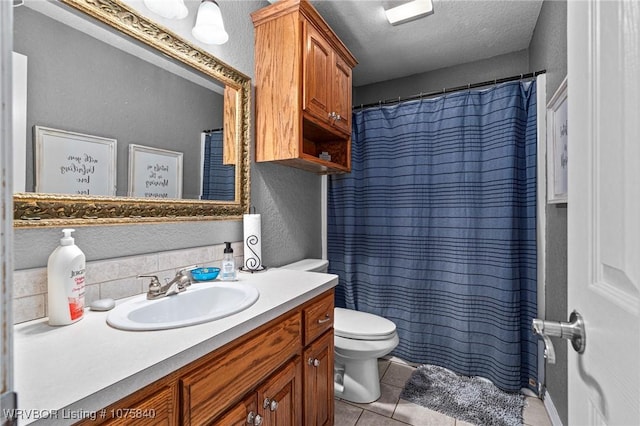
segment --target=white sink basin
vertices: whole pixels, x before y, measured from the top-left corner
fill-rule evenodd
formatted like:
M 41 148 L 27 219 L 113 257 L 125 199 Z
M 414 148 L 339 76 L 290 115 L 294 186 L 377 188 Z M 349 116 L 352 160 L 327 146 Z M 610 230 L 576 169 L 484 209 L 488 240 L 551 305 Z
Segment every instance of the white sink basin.
M 107 315 L 107 323 L 113 327 L 125 330 L 157 330 L 184 327 L 211 321 L 228 316 L 246 309 L 256 302 L 259 296 L 259 292 L 256 288 L 236 282 L 230 283 L 196 283 L 191 285 L 184 292 L 154 300 L 146 300 L 146 293 L 118 305 Z

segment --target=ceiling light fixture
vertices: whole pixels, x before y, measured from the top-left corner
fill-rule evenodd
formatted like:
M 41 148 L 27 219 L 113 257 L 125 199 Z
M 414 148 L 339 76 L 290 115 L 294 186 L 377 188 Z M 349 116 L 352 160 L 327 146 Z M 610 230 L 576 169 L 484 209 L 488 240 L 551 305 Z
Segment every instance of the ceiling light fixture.
M 401 5 L 384 11 L 388 20 L 393 25 L 397 25 L 429 15 L 433 13 L 433 5 L 431 0 L 415 0 Z
M 171 19 L 182 19 L 188 16 L 188 10 L 184 3 L 184 0 L 144 0 L 143 3 L 148 9 L 164 18 Z
M 192 35 L 198 40 L 206 44 L 223 44 L 227 42 L 229 37 L 225 29 L 220 9 L 218 3 L 214 0 L 202 0 L 197 13 L 196 23 L 192 30 Z

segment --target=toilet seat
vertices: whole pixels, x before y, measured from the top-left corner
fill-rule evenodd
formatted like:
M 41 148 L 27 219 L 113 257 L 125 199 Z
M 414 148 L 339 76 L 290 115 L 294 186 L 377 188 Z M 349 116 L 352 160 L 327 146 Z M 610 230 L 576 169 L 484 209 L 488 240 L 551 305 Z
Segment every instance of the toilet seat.
M 348 339 L 363 340 L 386 340 L 392 338 L 396 333 L 396 327 L 393 322 L 380 316 L 364 312 L 341 308 L 334 308 L 334 332 L 335 336 Z

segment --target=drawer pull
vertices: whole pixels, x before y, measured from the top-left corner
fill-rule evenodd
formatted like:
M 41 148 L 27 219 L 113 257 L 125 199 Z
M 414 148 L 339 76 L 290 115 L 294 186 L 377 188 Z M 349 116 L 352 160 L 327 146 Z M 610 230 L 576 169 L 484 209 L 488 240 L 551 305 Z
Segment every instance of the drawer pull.
M 255 426 L 259 426 L 262 424 L 263 418 L 258 414 L 256 414 L 252 411 L 248 414 L 247 419 L 247 424 L 253 425 Z
M 317 367 L 320 365 L 320 361 L 316 358 L 308 358 L 308 365 L 312 366 Z
M 317 320 L 318 324 L 322 324 L 327 322 L 331 320 L 331 318 L 329 314 L 325 314 L 325 318 Z
M 278 402 L 275 400 L 269 398 L 265 398 L 264 402 L 263 403 L 263 408 L 268 409 L 273 412 L 274 411 L 276 411 L 278 407 Z

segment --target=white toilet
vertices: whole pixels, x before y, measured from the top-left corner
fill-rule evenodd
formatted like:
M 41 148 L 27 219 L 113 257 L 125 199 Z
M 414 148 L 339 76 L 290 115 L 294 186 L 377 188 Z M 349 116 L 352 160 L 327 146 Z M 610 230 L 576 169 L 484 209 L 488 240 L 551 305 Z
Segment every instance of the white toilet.
M 387 355 L 398 345 L 399 341 L 395 325 L 392 321 L 373 314 L 335 307 L 334 316 L 334 336 L 335 355 L 334 372 L 335 396 L 355 403 L 368 403 L 377 400 L 380 396 L 379 376 L 377 358 Z M 326 273 L 328 269 L 328 261 L 320 259 L 305 259 L 280 268 Z

